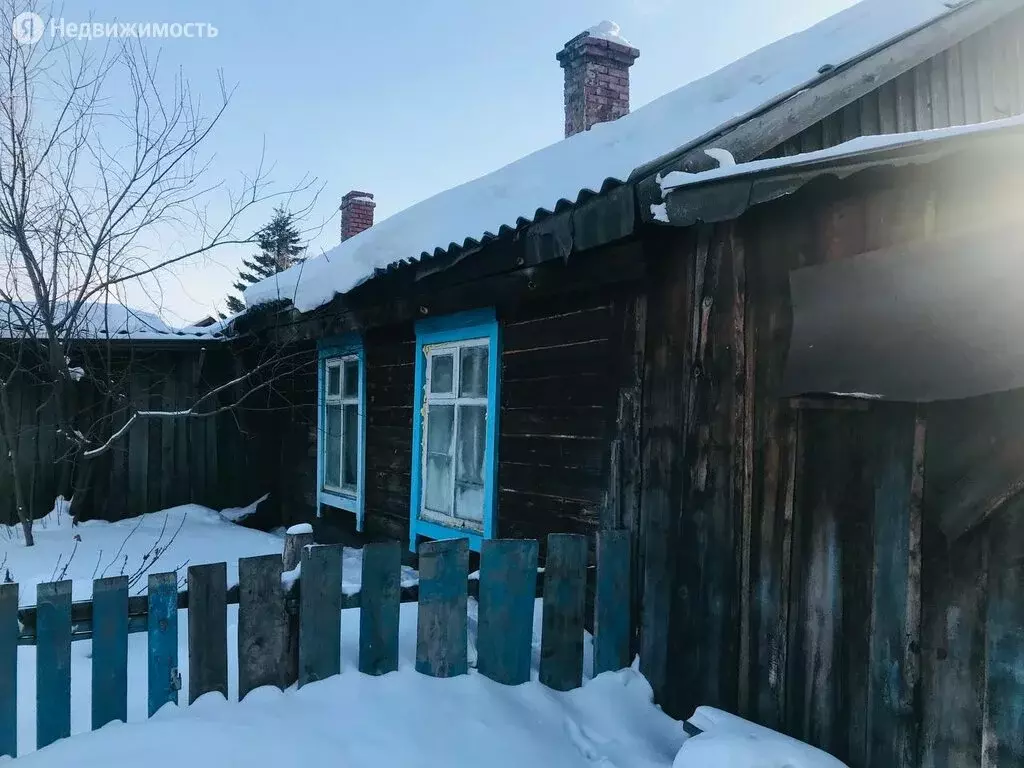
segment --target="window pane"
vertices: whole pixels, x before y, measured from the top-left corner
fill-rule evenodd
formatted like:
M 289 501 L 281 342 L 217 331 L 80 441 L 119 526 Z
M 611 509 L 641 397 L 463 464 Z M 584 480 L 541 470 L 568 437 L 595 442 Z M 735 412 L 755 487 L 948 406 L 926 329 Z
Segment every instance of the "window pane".
M 428 453 L 439 453 L 451 456 L 451 441 L 453 429 L 454 411 L 454 406 L 433 404 L 428 407 L 427 416 L 427 442 L 426 449 Z
M 483 484 L 483 471 L 486 434 L 486 407 L 481 405 L 459 405 L 459 427 L 457 453 L 457 481 Z
M 452 507 L 451 492 L 451 459 L 445 454 L 428 454 L 426 465 L 425 492 L 425 505 L 427 509 L 450 516 Z
M 340 487 L 341 420 L 341 407 L 337 405 L 327 405 L 326 410 L 326 421 L 324 437 L 324 485 L 331 487 Z
M 344 486 L 355 488 L 357 484 L 358 446 L 359 433 L 358 428 L 358 406 L 354 404 L 344 405 L 344 445 L 342 471 L 342 482 Z
M 358 360 L 348 360 L 344 362 L 344 392 L 343 396 L 347 398 L 358 398 Z
M 487 393 L 487 373 L 488 351 L 487 346 L 477 346 L 473 347 L 465 347 L 460 350 L 460 396 L 471 397 L 485 397 Z
M 328 365 L 327 370 L 327 394 L 330 396 L 337 396 L 340 392 L 340 367 L 336 365 Z
M 455 516 L 462 519 L 479 523 L 483 522 L 483 505 L 484 497 L 482 485 L 456 483 L 456 501 Z
M 431 362 L 430 391 L 436 394 L 445 394 L 453 392 L 454 358 L 452 354 L 445 354 L 443 355 L 431 355 Z

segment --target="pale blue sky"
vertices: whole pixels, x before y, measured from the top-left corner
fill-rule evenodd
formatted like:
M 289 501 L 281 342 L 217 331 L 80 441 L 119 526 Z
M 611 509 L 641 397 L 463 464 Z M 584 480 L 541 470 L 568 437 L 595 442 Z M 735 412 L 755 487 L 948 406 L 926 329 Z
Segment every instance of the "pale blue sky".
M 66 0 L 61 14 L 66 20 L 208 22 L 220 29 L 217 39 L 167 39 L 149 44 L 162 49 L 162 67 L 181 66 L 197 90 L 215 93 L 217 69 L 239 87 L 227 114 L 206 149 L 215 155 L 213 172 L 229 179 L 254 168 L 264 144 L 276 180 L 286 188 L 308 173 L 327 183 L 310 224 L 333 215 L 344 193 L 354 187 L 375 193 L 378 220 L 435 193 L 485 173 L 563 137 L 562 74 L 554 56 L 568 38 L 603 19 L 615 20 L 642 55 L 631 70 L 632 105 L 634 109 L 751 51 L 853 4 L 854 0 L 524 0 L 503 3 L 492 0 L 310 0 L 306 2 L 178 0 Z M 242 254 L 235 250 L 183 271 L 180 282 L 164 281 L 164 314 L 194 319 L 224 299 Z M 313 254 L 338 243 L 338 222 L 336 216 L 310 245 Z M 257 218 L 269 218 L 270 204 Z

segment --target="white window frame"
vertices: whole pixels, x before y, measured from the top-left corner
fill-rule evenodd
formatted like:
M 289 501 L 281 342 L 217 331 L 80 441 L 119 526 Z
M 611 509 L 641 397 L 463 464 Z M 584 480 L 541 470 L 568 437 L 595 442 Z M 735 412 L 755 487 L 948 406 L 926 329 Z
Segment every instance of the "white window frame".
M 488 368 L 495 362 L 491 360 L 490 339 L 486 336 L 455 341 L 424 345 L 425 367 L 422 426 L 423 444 L 420 471 L 422 479 L 419 502 L 419 518 L 453 528 L 463 528 L 482 534 L 487 511 L 482 508 L 480 522 L 455 516 L 457 497 L 456 490 L 457 482 L 458 440 L 461 432 L 460 405 L 484 406 L 485 422 L 491 418 L 488 395 L 472 397 L 458 395 L 461 373 L 461 352 L 462 348 L 481 347 L 488 349 Z M 452 461 L 450 497 L 452 501 L 452 511 L 450 515 L 426 508 L 427 486 L 427 441 L 431 405 L 453 405 L 453 425 L 450 449 Z M 432 393 L 433 358 L 450 354 L 453 360 L 452 393 Z M 484 377 L 490 387 L 488 370 L 484 370 Z M 487 469 L 486 464 L 482 470 L 486 477 Z
M 342 495 L 355 499 L 359 494 L 361 478 L 358 469 L 360 463 L 359 456 L 361 450 L 359 430 L 361 364 L 358 354 L 352 353 L 324 359 L 324 421 L 323 428 L 324 434 L 321 450 L 321 459 L 324 469 L 321 484 L 321 490 Z M 339 406 L 341 409 L 338 477 L 340 482 L 338 486 L 327 485 L 327 457 L 329 453 L 326 412 L 329 406 Z M 354 485 L 344 485 L 344 474 L 346 443 L 344 409 L 346 405 L 355 405 L 357 414 L 355 448 L 356 480 Z M 345 396 L 345 363 L 355 362 L 355 396 Z M 335 395 L 331 395 L 329 389 L 330 375 L 333 368 L 339 370 L 339 392 Z

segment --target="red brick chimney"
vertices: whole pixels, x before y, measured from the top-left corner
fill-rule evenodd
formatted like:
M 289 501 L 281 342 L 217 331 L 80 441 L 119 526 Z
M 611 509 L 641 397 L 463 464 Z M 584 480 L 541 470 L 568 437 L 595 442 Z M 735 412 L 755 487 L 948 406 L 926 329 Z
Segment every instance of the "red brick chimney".
M 629 69 L 641 53 L 619 34 L 619 26 L 613 22 L 604 21 L 570 40 L 556 56 L 565 73 L 564 99 L 565 107 L 565 135 L 568 137 L 590 128 L 597 123 L 614 120 L 629 113 Z
M 344 195 L 340 208 L 341 212 L 341 238 L 342 242 L 373 226 L 375 204 L 372 193 L 353 190 Z

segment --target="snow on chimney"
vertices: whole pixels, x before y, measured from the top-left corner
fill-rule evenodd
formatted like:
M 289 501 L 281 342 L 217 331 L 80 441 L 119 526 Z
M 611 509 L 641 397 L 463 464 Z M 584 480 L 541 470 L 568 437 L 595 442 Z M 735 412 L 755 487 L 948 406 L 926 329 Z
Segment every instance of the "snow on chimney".
M 340 208 L 341 212 L 341 238 L 342 242 L 371 227 L 373 223 L 375 205 L 372 193 L 353 190 L 344 195 Z
M 641 53 L 621 36 L 619 26 L 613 22 L 604 21 L 570 40 L 556 56 L 565 73 L 564 97 L 565 109 L 565 135 L 568 137 L 590 128 L 597 123 L 614 120 L 629 113 L 629 69 Z

